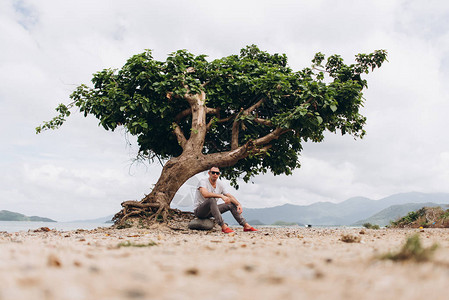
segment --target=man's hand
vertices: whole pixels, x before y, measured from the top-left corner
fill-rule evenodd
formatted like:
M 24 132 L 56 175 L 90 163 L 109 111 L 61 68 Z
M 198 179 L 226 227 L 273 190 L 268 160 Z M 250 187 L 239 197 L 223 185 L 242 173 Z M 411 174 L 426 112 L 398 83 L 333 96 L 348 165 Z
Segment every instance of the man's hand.
M 223 201 L 227 204 L 230 204 L 231 203 L 231 199 L 227 196 L 224 195 L 221 197 Z
M 239 203 L 237 206 L 237 211 L 240 215 L 241 214 L 243 210 L 241 205 Z

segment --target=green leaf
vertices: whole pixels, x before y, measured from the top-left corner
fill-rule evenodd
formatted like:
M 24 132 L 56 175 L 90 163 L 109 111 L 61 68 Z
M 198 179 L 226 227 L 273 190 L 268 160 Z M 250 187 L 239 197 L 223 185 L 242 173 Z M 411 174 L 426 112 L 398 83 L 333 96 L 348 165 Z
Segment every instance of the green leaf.
M 59 128 L 70 114 L 74 106 L 85 116 L 93 115 L 106 130 L 113 130 L 120 125 L 130 134 L 136 136 L 139 149 L 139 156 L 154 159 L 166 160 L 181 155 L 183 150 L 177 137 L 184 135 L 185 140 L 201 137 L 199 153 L 206 155 L 214 153 L 226 153 L 230 151 L 234 125 L 239 125 L 237 141 L 240 146 L 268 135 L 278 128 L 285 129 L 285 133 L 263 145 L 257 145 L 248 156 L 238 161 L 232 166 L 223 169 L 223 176 L 236 184 L 238 176 L 246 180 L 260 173 L 289 174 L 300 165 L 298 161 L 303 141 L 323 142 L 325 130 L 350 134 L 356 137 L 363 137 L 366 119 L 358 113 L 363 104 L 362 90 L 367 87 L 367 82 L 363 77 L 365 73 L 379 67 L 386 59 L 386 51 L 382 50 L 369 54 L 358 54 L 354 64 L 346 64 L 341 56 L 335 55 L 328 57 L 320 53 L 316 54 L 310 67 L 294 72 L 288 65 L 286 55 L 262 51 L 255 45 L 249 45 L 241 50 L 239 54 L 208 61 L 204 55 L 195 55 L 185 50 L 173 52 L 163 61 L 154 60 L 149 50 L 131 57 L 121 69 L 105 69 L 93 75 L 92 86 L 80 85 L 70 96 L 71 104 L 58 106 L 56 117 L 36 128 L 36 132 Z M 200 130 L 192 130 L 191 100 L 203 91 L 206 95 L 208 111 L 203 123 L 199 128 L 209 128 L 204 136 Z M 175 128 L 178 135 L 173 135 Z M 264 153 L 269 146 L 269 152 Z

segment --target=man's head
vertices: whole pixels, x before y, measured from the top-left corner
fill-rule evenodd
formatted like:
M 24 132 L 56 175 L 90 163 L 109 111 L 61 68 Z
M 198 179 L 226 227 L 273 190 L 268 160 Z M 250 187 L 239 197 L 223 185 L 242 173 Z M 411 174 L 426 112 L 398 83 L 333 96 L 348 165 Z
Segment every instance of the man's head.
M 214 182 L 219 178 L 220 172 L 220 171 L 218 167 L 213 167 L 211 168 L 210 168 L 209 172 L 208 172 L 210 180 L 213 182 Z

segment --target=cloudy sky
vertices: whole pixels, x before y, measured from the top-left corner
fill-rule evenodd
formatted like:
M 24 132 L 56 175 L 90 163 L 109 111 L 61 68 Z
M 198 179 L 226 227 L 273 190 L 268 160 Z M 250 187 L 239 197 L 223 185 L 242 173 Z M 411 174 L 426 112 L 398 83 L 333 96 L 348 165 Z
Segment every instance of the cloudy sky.
M 137 145 L 123 131 L 107 132 L 97 126 L 97 120 L 74 113 L 61 129 L 36 135 L 33 128 L 54 116 L 54 108 L 61 102 L 68 102 L 68 96 L 80 83 L 90 83 L 91 74 L 104 68 L 120 68 L 131 55 L 152 49 L 157 60 L 165 60 L 167 54 L 182 48 L 196 54 L 206 54 L 212 59 L 238 53 L 245 45 L 254 44 L 271 53 L 286 53 L 291 67 L 296 70 L 308 66 L 315 52 L 341 55 L 350 63 L 356 54 L 381 49 L 387 49 L 389 62 L 367 77 L 369 88 L 365 93 L 366 102 L 363 112 L 368 118 L 366 139 L 361 140 L 329 134 L 322 144 L 306 144 L 301 159 L 302 167 L 291 176 L 277 176 L 267 175 L 254 178 L 253 184 L 243 184 L 235 193 L 245 207 L 265 207 L 288 203 L 304 205 L 319 201 L 341 202 L 356 195 L 377 199 L 393 194 L 412 191 L 427 192 L 449 192 L 449 137 L 447 130 L 449 123 L 449 95 L 444 83 L 449 81 L 449 2 L 443 0 L 413 1 L 377 0 L 373 1 L 295 0 L 262 1 L 230 0 L 226 1 L 120 0 L 1 0 L 0 8 L 0 208 L 25 214 L 49 217 L 61 221 L 101 217 L 119 211 L 121 201 L 141 198 L 157 180 L 161 166 L 133 163 Z M 187 184 L 176 199 L 177 203 L 192 190 Z

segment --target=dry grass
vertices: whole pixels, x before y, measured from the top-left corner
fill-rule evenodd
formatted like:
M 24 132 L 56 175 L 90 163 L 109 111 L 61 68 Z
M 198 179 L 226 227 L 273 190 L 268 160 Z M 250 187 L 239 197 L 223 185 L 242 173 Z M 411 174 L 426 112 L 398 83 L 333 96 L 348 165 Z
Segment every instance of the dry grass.
M 403 247 L 396 253 L 387 253 L 381 256 L 381 259 L 387 259 L 395 261 L 408 261 L 410 260 L 418 262 L 422 262 L 429 261 L 433 255 L 433 254 L 438 247 L 438 245 L 434 244 L 428 248 L 424 248 L 421 243 L 420 238 L 418 233 L 408 237 Z
M 347 234 L 346 235 L 342 235 L 340 239 L 342 242 L 349 243 L 359 243 L 361 242 L 361 238 L 358 236 Z

